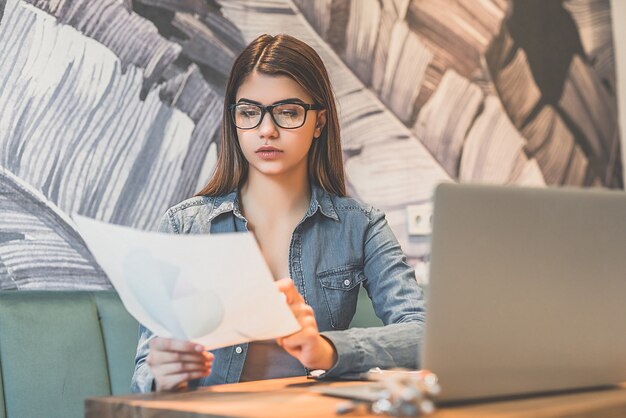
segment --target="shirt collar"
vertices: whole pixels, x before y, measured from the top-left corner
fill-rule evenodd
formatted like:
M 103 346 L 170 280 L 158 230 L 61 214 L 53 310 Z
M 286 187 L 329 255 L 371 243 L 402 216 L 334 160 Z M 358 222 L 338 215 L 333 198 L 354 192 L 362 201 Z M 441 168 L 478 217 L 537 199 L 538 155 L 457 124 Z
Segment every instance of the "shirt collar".
M 233 212 L 237 217 L 242 217 L 239 207 L 238 190 L 234 190 L 226 195 L 220 196 L 216 196 L 213 205 L 213 209 L 209 217 L 209 221 L 211 221 L 216 217 L 221 214 L 227 212 Z
M 311 183 L 311 198 L 308 210 L 305 215 L 305 218 L 312 216 L 319 210 L 321 214 L 336 221 L 340 221 L 331 198 L 330 194 L 319 186 Z M 236 217 L 244 218 L 240 211 L 239 199 L 238 194 L 238 190 L 234 190 L 228 194 L 215 197 L 214 204 L 214 208 L 210 216 L 210 220 L 225 212 L 232 212 Z
M 311 199 L 310 204 L 305 217 L 311 216 L 319 209 L 320 213 L 329 218 L 334 220 L 339 221 L 339 219 L 330 195 L 330 194 L 319 186 L 315 184 L 311 184 Z

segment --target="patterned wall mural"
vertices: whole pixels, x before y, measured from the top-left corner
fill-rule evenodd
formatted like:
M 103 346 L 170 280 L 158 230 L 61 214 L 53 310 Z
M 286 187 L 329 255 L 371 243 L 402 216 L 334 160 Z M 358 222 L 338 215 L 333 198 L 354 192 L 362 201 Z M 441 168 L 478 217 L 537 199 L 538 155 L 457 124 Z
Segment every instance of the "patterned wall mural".
M 0 289 L 109 288 L 108 280 L 87 250 L 68 215 L 74 212 L 109 222 L 151 230 L 166 208 L 192 195 L 208 180 L 216 158 L 224 83 L 236 54 L 260 33 L 289 33 L 312 45 L 326 61 L 339 104 L 346 172 L 350 194 L 383 209 L 422 281 L 425 277 L 429 237 L 407 234 L 407 205 L 428 205 L 434 187 L 441 182 L 455 181 L 527 185 L 569 185 L 623 188 L 617 119 L 615 76 L 609 0 L 235 0 L 0 0 L 0 285 Z

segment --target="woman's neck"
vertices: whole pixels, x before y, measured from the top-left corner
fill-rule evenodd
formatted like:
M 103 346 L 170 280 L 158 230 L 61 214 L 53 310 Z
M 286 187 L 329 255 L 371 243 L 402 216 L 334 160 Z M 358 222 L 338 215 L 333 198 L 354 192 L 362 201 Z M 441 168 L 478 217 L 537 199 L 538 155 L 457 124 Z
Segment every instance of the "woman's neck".
M 263 220 L 268 221 L 285 218 L 302 217 L 308 208 L 311 194 L 308 176 L 267 176 L 251 170 L 245 184 L 240 191 L 240 200 L 244 214 L 249 221 Z

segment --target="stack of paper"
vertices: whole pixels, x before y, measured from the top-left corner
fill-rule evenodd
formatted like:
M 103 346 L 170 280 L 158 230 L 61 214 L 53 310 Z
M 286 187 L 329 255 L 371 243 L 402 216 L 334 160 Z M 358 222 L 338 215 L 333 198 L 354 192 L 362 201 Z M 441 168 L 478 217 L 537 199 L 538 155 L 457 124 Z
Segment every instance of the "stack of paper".
M 129 312 L 142 324 L 159 336 L 188 340 L 203 344 L 210 349 L 246 342 L 281 337 L 298 331 L 300 327 L 291 312 L 283 296 L 278 290 L 253 235 L 249 233 L 190 235 L 182 235 L 147 232 L 101 222 L 74 214 L 77 229 L 98 262 L 107 274 Z

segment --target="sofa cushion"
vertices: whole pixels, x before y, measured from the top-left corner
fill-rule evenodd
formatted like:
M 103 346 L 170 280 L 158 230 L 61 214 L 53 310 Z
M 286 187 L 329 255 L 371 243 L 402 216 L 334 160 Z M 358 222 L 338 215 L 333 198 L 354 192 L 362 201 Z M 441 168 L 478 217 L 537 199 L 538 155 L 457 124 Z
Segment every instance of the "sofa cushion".
M 6 417 L 11 418 L 34 417 L 78 418 L 84 416 L 84 398 L 110 395 L 112 386 L 115 393 L 128 393 L 133 367 L 133 360 L 137 339 L 137 324 L 123 308 L 117 295 L 111 291 L 96 292 L 17 291 L 0 293 L 0 360 Z
M 2 382 L 2 379 L 0 378 L 0 418 L 6 418 L 5 407 L 4 398 L 3 396 L 4 390 Z M 1 360 L 0 362 L 0 377 L 2 375 Z
M 131 381 L 135 365 L 134 361 L 139 335 L 139 324 L 125 309 L 118 295 L 114 292 L 94 292 L 100 319 L 100 323 L 104 339 L 107 362 L 112 395 L 122 395 L 131 393 Z

